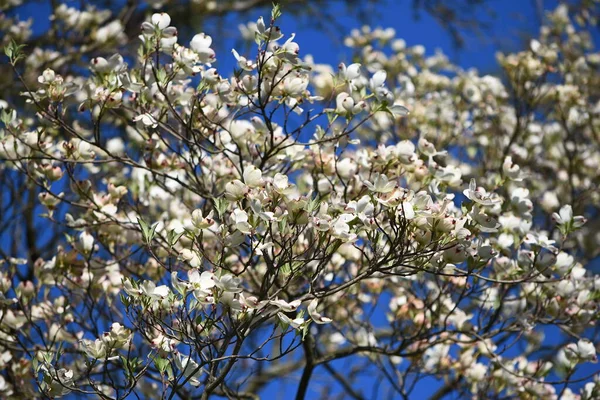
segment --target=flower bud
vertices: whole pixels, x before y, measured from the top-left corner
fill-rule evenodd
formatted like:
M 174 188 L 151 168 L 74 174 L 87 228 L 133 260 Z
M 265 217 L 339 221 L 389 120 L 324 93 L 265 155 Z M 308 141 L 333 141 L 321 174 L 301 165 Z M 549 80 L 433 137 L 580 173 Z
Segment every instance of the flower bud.
M 20 282 L 15 291 L 17 295 L 17 297 L 25 301 L 29 300 L 29 299 L 33 298 L 34 295 L 36 291 L 32 281 L 23 281 L 21 282 Z
M 2 293 L 6 293 L 11 288 L 12 284 L 10 279 L 6 276 L 2 276 L 1 278 L 0 276 L 0 290 Z
M 86 232 L 82 232 L 79 237 L 79 239 L 80 249 L 84 252 L 89 254 L 94 248 L 94 236 Z

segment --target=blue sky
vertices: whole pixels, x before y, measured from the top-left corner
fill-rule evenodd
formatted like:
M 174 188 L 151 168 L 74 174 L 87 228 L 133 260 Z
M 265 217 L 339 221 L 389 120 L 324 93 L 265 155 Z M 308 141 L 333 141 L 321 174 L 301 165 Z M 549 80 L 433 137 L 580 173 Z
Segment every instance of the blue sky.
M 522 34 L 537 34 L 539 27 L 533 0 L 487 0 L 487 7 L 493 10 L 494 18 L 481 11 L 475 14 L 479 20 L 490 22 L 490 29 L 479 37 L 468 32 L 465 36 L 465 47 L 459 50 L 454 47 L 450 34 L 427 13 L 421 11 L 419 20 L 415 20 L 410 0 L 387 0 L 384 5 L 373 10 L 373 26 L 390 27 L 395 29 L 397 37 L 405 40 L 408 46 L 419 45 L 425 46 L 428 54 L 433 54 L 436 49 L 440 49 L 456 63 L 465 68 L 475 67 L 483 72 L 494 72 L 496 68 L 495 53 L 499 50 L 507 51 L 520 49 L 523 45 Z M 291 15 L 286 15 L 285 10 L 280 24 L 285 34 L 297 33 L 296 41 L 300 44 L 302 54 L 311 53 L 314 57 L 316 62 L 336 65 L 341 61 L 347 60 L 348 51 L 341 43 L 341 38 L 353 28 L 358 28 L 363 25 L 353 18 L 343 17 L 335 22 L 347 28 L 345 32 L 335 32 L 339 37 L 335 39 L 332 34 L 325 34 L 305 25 L 299 25 L 297 20 Z M 557 2 L 545 0 L 544 4 L 548 9 L 554 6 Z M 257 11 L 256 18 L 260 15 Z M 340 13 L 344 12 L 340 7 Z
M 372 26 L 389 27 L 396 29 L 396 36 L 405 40 L 409 46 L 422 45 L 426 47 L 428 54 L 432 54 L 436 49 L 440 49 L 456 63 L 465 68 L 475 67 L 483 72 L 492 72 L 496 71 L 495 53 L 499 50 L 507 51 L 521 49 L 524 43 L 522 39 L 523 35 L 535 35 L 540 27 L 535 4 L 541 2 L 546 10 L 554 8 L 558 2 L 554 0 L 487 0 L 485 8 L 478 8 L 474 16 L 479 20 L 488 23 L 489 28 L 479 36 L 471 32 L 464 34 L 465 46 L 458 50 L 454 47 L 450 34 L 426 12 L 421 11 L 415 20 L 411 0 L 384 0 L 380 6 L 374 7 L 369 18 L 373 21 Z M 348 17 L 340 2 L 332 0 L 332 10 L 339 9 L 339 18 L 335 21 L 337 26 L 343 26 L 344 30 L 330 32 L 326 34 L 306 24 L 302 24 L 292 15 L 284 13 L 279 24 L 286 34 L 297 33 L 296 41 L 300 44 L 302 54 L 312 54 L 316 62 L 336 65 L 341 61 L 347 60 L 349 53 L 342 43 L 342 38 L 354 28 L 359 28 L 363 25 L 354 18 Z M 49 25 L 48 16 L 51 9 L 49 3 L 30 2 L 22 7 L 19 13 L 22 18 L 33 17 L 35 21 L 32 28 L 35 34 L 45 31 Z M 228 23 L 220 26 L 206 26 L 204 31 L 215 39 L 219 37 L 234 38 L 238 36 L 237 25 L 241 22 L 246 22 L 237 15 L 227 18 Z M 226 72 L 229 66 L 233 66 L 233 58 L 228 51 L 232 45 L 231 40 L 227 40 L 223 45 L 218 47 L 219 68 Z M 248 20 L 255 20 L 262 15 L 266 18 L 270 15 L 267 9 L 250 13 Z M 78 7 L 79 2 L 67 2 L 72 6 Z M 231 31 L 221 32 L 223 26 Z M 493 17 L 485 10 L 491 10 Z M 91 1 L 87 4 L 93 4 L 98 2 Z M 178 25 L 175 19 L 172 24 Z

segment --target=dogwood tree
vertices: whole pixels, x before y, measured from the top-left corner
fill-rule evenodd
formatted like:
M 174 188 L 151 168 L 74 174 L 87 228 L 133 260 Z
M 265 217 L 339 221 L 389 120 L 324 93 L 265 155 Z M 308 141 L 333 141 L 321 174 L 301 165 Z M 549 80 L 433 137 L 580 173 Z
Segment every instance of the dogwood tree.
M 587 269 L 599 253 L 600 57 L 592 42 L 593 15 L 584 7 L 571 16 L 563 4 L 549 14 L 538 38 L 523 52 L 498 55 L 501 78 L 455 67 L 443 54 L 427 55 L 423 46 L 408 47 L 390 28 L 353 30 L 344 43 L 353 51 L 352 64 L 319 65 L 278 22 L 282 10 L 275 5 L 271 15 L 242 26 L 242 36 L 253 44 L 251 52 L 214 53 L 210 33 L 199 32 L 187 43 L 178 37 L 177 22 L 166 13 L 150 14 L 139 28 L 139 38 L 128 39 L 111 13 L 91 8 L 81 10 L 63 5 L 50 17 L 63 34 L 53 47 L 23 48 L 19 43 L 28 27 L 16 26 L 4 50 L 15 84 L 23 88 L 22 94 L 1 101 L 2 230 L 13 230 L 1 242 L 0 389 L 3 398 L 99 397 L 105 399 L 142 398 L 259 398 L 266 387 L 281 381 L 299 399 L 335 395 L 368 399 L 389 394 L 405 399 L 424 391 L 436 400 L 445 397 L 548 399 L 591 399 L 600 397 L 600 378 L 595 367 L 600 280 Z M 220 70 L 218 60 L 228 57 L 236 61 L 235 71 Z

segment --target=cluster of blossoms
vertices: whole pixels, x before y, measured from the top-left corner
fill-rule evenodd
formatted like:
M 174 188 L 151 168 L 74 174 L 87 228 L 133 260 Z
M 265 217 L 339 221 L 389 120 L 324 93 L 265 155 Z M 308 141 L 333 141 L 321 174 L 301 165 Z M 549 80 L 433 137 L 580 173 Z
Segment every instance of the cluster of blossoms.
M 441 53 L 427 58 L 423 46 L 409 47 L 390 30 L 357 29 L 344 42 L 355 51 L 354 63 L 331 68 L 302 55 L 296 39 L 275 25 L 280 10 L 241 28 L 258 49 L 252 56 L 232 50 L 237 70 L 230 78 L 218 69 L 210 35 L 199 33 L 184 47 L 168 13 L 156 13 L 142 24 L 137 55 L 84 56 L 88 72 L 78 74 L 64 67 L 74 54 L 54 59 L 49 50 L 36 50 L 21 63 L 22 50 L 12 42 L 5 51 L 22 85 L 28 106 L 18 114 L 9 102 L 0 103 L 4 127 L 0 132 L 0 171 L 25 181 L 32 207 L 26 229 L 32 229 L 42 216 L 53 239 L 22 252 L 20 243 L 3 259 L 0 280 L 0 392 L 4 397 L 82 395 L 93 394 L 110 399 L 138 395 L 246 397 L 258 392 L 268 377 L 303 371 L 299 395 L 305 392 L 313 369 L 323 364 L 344 387 L 351 385 L 328 363 L 351 356 L 381 375 L 398 394 L 408 397 L 423 374 L 439 377 L 442 390 L 463 390 L 477 397 L 592 399 L 600 395 L 600 379 L 589 375 L 580 390 L 570 386 L 597 357 L 595 345 L 600 279 L 587 273 L 586 264 L 598 255 L 600 108 L 598 97 L 600 59 L 584 30 L 574 28 L 564 5 L 548 15 L 549 24 L 526 52 L 498 56 L 507 80 L 456 68 Z M 107 51 L 126 41 L 120 22 L 104 12 L 59 6 L 52 18 L 70 32 L 87 33 Z M 560 329 L 561 342 L 545 336 L 548 325 Z

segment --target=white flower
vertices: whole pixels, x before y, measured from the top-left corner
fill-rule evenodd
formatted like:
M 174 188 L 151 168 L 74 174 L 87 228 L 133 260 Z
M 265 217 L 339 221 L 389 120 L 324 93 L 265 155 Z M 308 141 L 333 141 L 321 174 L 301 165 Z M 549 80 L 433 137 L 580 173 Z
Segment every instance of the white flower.
M 84 231 L 80 234 L 79 238 L 79 242 L 82 250 L 86 253 L 87 253 L 91 252 L 94 248 L 94 236 Z
M 181 258 L 185 261 L 193 268 L 198 268 L 201 264 L 201 259 L 197 252 L 193 251 L 189 249 L 183 249 L 180 253 Z
M 356 217 L 351 214 L 342 214 L 332 222 L 332 236 L 336 237 L 345 241 L 351 241 L 355 239 L 356 235 L 350 233 L 350 226 L 347 224 Z
M 82 339 L 80 343 L 84 352 L 91 358 L 96 359 L 103 360 L 107 355 L 107 348 L 105 342 L 99 339 L 93 340 Z
M 194 227 L 198 229 L 206 229 L 213 225 L 215 221 L 214 222 L 213 216 L 214 212 L 212 209 L 206 217 L 204 217 L 201 209 L 197 209 L 192 212 L 191 216 L 191 220 Z
M 108 60 L 102 57 L 98 57 L 91 59 L 91 69 L 99 73 L 107 73 L 112 71 L 119 72 L 125 70 L 127 65 L 124 62 L 123 57 L 119 54 L 115 54 L 108 59 Z
M 255 296 L 250 296 L 246 297 L 243 293 L 239 293 L 239 303 L 246 307 L 253 310 L 260 310 L 264 308 L 269 302 L 266 300 L 259 301 Z
M 448 165 L 445 167 L 440 167 L 436 169 L 435 174 L 436 178 L 441 182 L 446 182 L 450 186 L 457 186 L 461 184 L 462 171 L 457 167 L 452 165 Z
M 56 76 L 55 72 L 51 69 L 47 69 L 43 71 L 42 75 L 38 77 L 38 82 L 44 84 L 49 84 L 55 81 L 56 77 Z
M 347 179 L 354 175 L 355 175 L 357 167 L 355 162 L 349 158 L 344 158 L 335 165 L 336 169 L 338 173 L 342 178 Z
M 301 304 L 301 300 L 295 300 L 289 303 L 284 300 L 280 299 L 270 300 L 269 304 L 273 305 L 277 307 L 282 311 L 287 312 L 292 312 L 297 310 L 297 309 Z
M 257 64 L 250 60 L 249 60 L 245 57 L 239 55 L 237 51 L 234 49 L 232 49 L 232 53 L 236 59 L 238 63 L 238 66 L 243 70 L 247 71 L 251 71 L 255 69 Z
M 416 149 L 415 145 L 411 141 L 407 140 L 403 140 L 396 145 L 394 149 L 394 154 L 397 155 L 401 163 L 406 164 L 412 164 L 417 158 L 415 151 Z
M 77 143 L 77 151 L 80 157 L 84 158 L 85 159 L 89 159 L 94 158 L 95 154 L 93 146 L 88 142 L 84 140 L 79 140 Z
M 530 217 L 530 213 L 533 209 L 533 205 L 532 201 L 528 198 L 529 196 L 529 190 L 522 188 L 517 188 L 510 193 L 511 201 L 515 205 L 518 212 L 521 216 L 526 217 Z
M 392 93 L 385 87 L 385 83 L 387 78 L 387 73 L 382 70 L 377 71 L 369 81 L 369 85 L 372 91 L 375 95 L 378 100 L 383 101 L 387 101 L 390 105 L 394 99 Z
M 573 217 L 573 213 L 571 205 L 564 205 L 559 211 L 559 213 L 552 213 L 552 219 L 559 225 L 566 226 L 574 228 L 578 228 L 582 226 L 586 223 L 586 219 L 582 216 L 577 216 Z
M 165 285 L 157 286 L 151 281 L 145 281 L 140 287 L 141 294 L 143 294 L 155 300 L 159 299 L 163 299 L 167 297 L 170 292 L 169 288 Z
M 125 144 L 121 138 L 120 137 L 116 137 L 108 140 L 106 144 L 106 150 L 110 153 L 118 156 L 123 155 L 124 155 L 125 151 Z M 122 95 L 121 92 L 116 92 L 118 93 Z
M 194 51 L 192 49 L 186 48 L 175 43 L 173 45 L 173 49 L 172 56 L 174 61 L 187 73 L 191 75 L 196 75 L 202 71 L 201 65 L 197 65 L 199 62 L 199 55 Z
M 279 39 L 283 36 L 279 28 L 280 27 L 267 28 L 262 17 L 259 17 L 256 24 L 256 32 L 261 40 L 267 40 L 267 37 L 271 41 L 275 41 Z
M 319 231 L 326 232 L 330 230 L 331 226 L 330 220 L 325 218 L 323 218 L 315 217 L 313 221 L 315 228 Z
M 345 82 L 349 82 L 359 77 L 360 75 L 360 69 L 361 65 L 358 63 L 354 63 L 346 67 L 345 63 L 340 63 L 339 66 L 339 70 L 340 76 Z
M 166 13 L 154 13 L 151 18 L 151 22 L 143 22 L 141 27 L 143 36 L 142 39 L 146 36 L 151 36 L 156 32 L 160 32 L 161 41 L 161 45 L 164 49 L 173 47 L 177 40 L 177 28 L 169 26 L 171 22 L 170 16 Z
M 590 361 L 596 364 L 597 360 L 596 349 L 593 343 L 587 339 L 580 339 L 577 344 L 573 343 L 568 344 L 565 349 L 567 357 L 579 359 L 581 361 Z
M 311 318 L 315 323 L 320 324 L 325 324 L 330 323 L 333 321 L 331 319 L 323 316 L 316 311 L 318 304 L 318 300 L 314 298 L 309 304 L 307 308 L 309 314 Z
M 213 303 L 214 301 L 212 290 L 216 285 L 216 279 L 213 273 L 208 271 L 204 271 L 201 275 L 197 269 L 193 269 L 188 272 L 188 279 L 190 288 L 193 292 L 195 298 L 201 303 Z
M 263 255 L 265 250 L 269 250 L 270 249 L 274 246 L 272 242 L 266 242 L 268 243 L 259 244 L 255 249 L 255 253 L 258 255 Z
M 212 38 L 204 33 L 200 33 L 195 35 L 190 42 L 190 48 L 195 51 L 198 55 L 201 63 L 207 64 L 215 61 L 215 53 L 210 47 L 212 43 Z
M 406 202 L 411 201 L 415 193 L 410 190 L 404 189 L 406 188 L 395 187 L 392 191 L 379 196 L 376 200 L 381 204 L 391 208 L 397 207 Z M 401 208 L 397 213 L 401 213 Z M 409 207 L 412 211 L 412 206 Z
M 370 190 L 379 193 L 388 193 L 392 191 L 396 188 L 396 182 L 392 181 L 392 182 L 389 181 L 387 176 L 383 174 L 376 174 L 375 178 L 373 183 L 366 181 L 364 183 Z
M 426 155 L 431 158 L 437 155 L 444 155 L 448 152 L 444 151 L 436 151 L 434 144 L 425 139 L 426 138 L 421 137 L 418 141 L 418 147 L 419 151 L 425 155 Z
M 204 271 L 201 275 L 197 269 L 193 269 L 188 272 L 188 279 L 191 286 L 194 290 L 199 290 L 204 292 L 204 296 L 208 295 L 212 288 L 216 286 L 216 278 L 213 273 L 209 271 Z
M 132 336 L 132 332 L 128 329 L 121 325 L 120 323 L 115 322 L 111 324 L 110 330 L 107 335 L 104 335 L 103 339 L 110 347 L 117 348 L 121 348 L 128 344 Z
M 511 247 L 514 243 L 514 236 L 507 233 L 502 233 L 498 236 L 497 240 L 497 244 L 500 248 L 505 249 L 507 249 Z
M 350 201 L 346 206 L 345 211 L 349 212 L 353 212 L 357 214 L 358 218 L 365 223 L 368 218 L 372 217 L 375 208 L 371 201 L 370 197 L 366 195 L 362 197 L 357 201 Z
M 262 205 L 258 199 L 253 199 L 250 204 L 252 210 L 258 217 L 267 222 L 273 221 L 276 220 L 276 219 L 273 212 L 265 211 L 262 210 Z
M 473 81 L 469 80 L 464 84 L 462 92 L 465 99 L 472 103 L 476 103 L 480 102 L 482 98 L 481 93 L 481 92 L 477 86 Z
M 438 365 L 442 363 L 442 361 L 448 358 L 450 350 L 450 346 L 446 344 L 440 344 L 436 344 L 427 348 L 424 353 L 423 358 L 425 362 L 424 367 L 425 371 L 431 372 L 436 370 Z
M 146 127 L 157 128 L 158 124 L 157 120 L 150 114 L 149 113 L 145 113 L 137 116 L 133 118 L 134 123 L 135 122 L 141 122 L 142 125 Z
M 318 180 L 317 185 L 317 189 L 320 194 L 325 194 L 330 193 L 333 188 L 333 186 L 328 178 L 322 178 Z
M 490 206 L 491 205 L 498 204 L 502 202 L 501 198 L 495 193 L 487 193 L 485 189 L 481 187 L 477 187 L 475 179 L 471 179 L 469 186 L 469 189 L 464 190 L 463 193 L 466 197 L 473 201 L 482 205 Z
M 385 83 L 387 78 L 387 74 L 385 71 L 381 70 L 377 71 L 369 81 L 369 83 L 371 90 L 375 92 L 376 89 L 383 86 Z
M 468 366 L 466 375 L 469 379 L 473 381 L 478 382 L 482 381 L 486 376 L 487 372 L 487 368 L 484 364 L 480 363 L 474 363 L 469 368 Z
M 245 184 L 250 187 L 258 187 L 262 186 L 264 182 L 262 178 L 262 171 L 254 166 L 248 166 L 244 171 L 243 176 Z
M 2 393 L 6 396 L 11 396 L 13 393 L 12 387 L 6 380 L 3 375 L 0 375 L 0 393 Z M 68 389 L 67 394 L 69 391 Z
M 286 77 L 283 82 L 283 95 L 293 97 L 298 97 L 302 96 L 308 85 L 309 81 L 305 76 L 299 75 L 292 76 Z
M 213 85 L 217 83 L 222 79 L 218 72 L 216 68 L 211 68 L 203 72 L 202 77 L 203 79 L 210 84 Z
M 284 57 L 290 61 L 295 63 L 298 57 L 299 51 L 299 45 L 293 41 L 295 37 L 294 32 L 290 37 L 280 48 L 275 48 L 278 50 L 276 54 Z
M 225 292 L 235 293 L 239 293 L 244 289 L 238 286 L 241 284 L 241 278 L 235 276 L 230 274 L 226 274 L 215 280 L 216 286 L 221 289 Z
M 252 226 L 248 222 L 248 216 L 246 212 L 240 209 L 236 209 L 231 213 L 231 218 L 234 224 L 234 228 L 245 234 L 251 234 Z
M 114 20 L 106 25 L 98 29 L 95 34 L 95 38 L 96 42 L 101 43 L 106 43 L 111 40 L 114 39 L 121 41 L 127 37 L 124 34 L 124 27 L 120 20 Z
M 345 92 L 340 92 L 336 97 L 336 113 L 341 114 L 339 115 L 353 114 L 352 109 L 353 111 L 354 105 L 354 100 L 349 94 Z
M 529 232 L 525 237 L 523 241 L 527 244 L 532 245 L 536 245 L 549 250 L 554 253 L 558 252 L 558 249 L 553 245 L 556 243 L 554 240 L 550 240 L 547 235 L 541 233 Z
M 189 383 L 193 386 L 199 386 L 201 383 L 199 379 L 203 372 L 198 363 L 188 356 L 181 356 L 179 353 L 174 359 L 175 363 L 177 367 L 183 374 L 187 378 Z
M 502 166 L 504 175 L 510 179 L 514 181 L 522 181 L 523 179 L 521 175 L 520 167 L 516 164 L 513 163 L 512 158 L 511 156 L 507 156 L 504 161 Z
M 280 313 L 277 313 L 278 318 L 285 324 L 286 324 L 290 326 L 295 329 L 297 329 L 301 328 L 306 321 L 301 317 L 298 317 L 294 319 L 291 319 L 284 314 Z
M 483 232 L 497 232 L 501 224 L 493 217 L 488 215 L 481 211 L 476 204 L 469 215 L 479 226 L 479 229 Z
M 151 18 L 152 24 L 153 24 L 161 30 L 167 28 L 170 24 L 171 20 L 170 16 L 166 13 L 162 12 L 164 13 L 157 13 L 153 14 Z
M 558 271 L 562 274 L 566 274 L 573 265 L 575 261 L 574 262 L 574 257 L 565 252 L 561 252 L 557 254 L 556 260 L 556 264 L 555 264 L 557 271 Z
M 225 196 L 228 200 L 232 201 L 236 201 L 242 199 L 248 192 L 248 187 L 242 182 L 238 180 L 234 180 L 226 184 L 225 189 Z
M 167 337 L 160 332 L 156 337 L 150 341 L 151 346 L 154 348 L 166 353 L 172 352 L 176 348 L 177 342 L 176 340 L 171 338 Z
M 239 23 L 238 28 L 243 39 L 249 42 L 253 42 L 255 37 L 255 33 L 257 29 L 257 24 L 251 21 L 245 24 L 240 24 Z
M 280 173 L 277 173 L 274 178 L 273 181 L 273 186 L 276 192 L 277 192 L 284 195 L 291 193 L 293 189 L 289 183 L 288 178 L 287 176 Z
M 443 254 L 444 260 L 450 263 L 456 264 L 460 263 L 464 261 L 468 258 L 468 253 L 463 245 L 457 245 L 444 251 Z
M 354 339 L 355 343 L 359 346 L 377 346 L 377 340 L 374 334 L 371 330 L 367 331 L 367 329 L 362 326 L 356 330 L 354 334 Z
M 413 207 L 412 203 L 408 202 L 402 202 L 400 206 L 397 209 L 397 215 L 403 216 L 402 217 L 407 220 L 411 220 L 414 219 L 416 215 Z
M 555 209 L 559 207 L 560 203 L 557 196 L 555 192 L 547 191 L 543 194 L 543 195 L 540 201 L 540 203 L 542 207 L 545 211 L 549 211 Z

